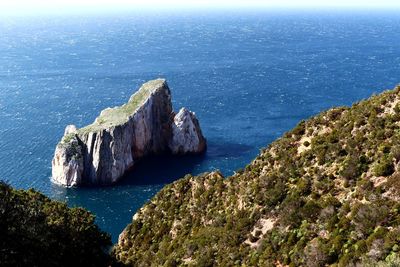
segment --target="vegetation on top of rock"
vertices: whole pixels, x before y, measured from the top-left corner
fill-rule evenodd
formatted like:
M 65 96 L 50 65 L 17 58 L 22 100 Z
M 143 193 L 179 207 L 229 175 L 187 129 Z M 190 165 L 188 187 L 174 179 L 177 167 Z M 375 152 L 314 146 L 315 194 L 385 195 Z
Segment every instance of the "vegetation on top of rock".
M 78 133 L 84 133 L 96 131 L 114 126 L 120 125 L 126 123 L 137 108 L 143 105 L 144 101 L 146 101 L 152 93 L 161 88 L 165 86 L 166 82 L 165 79 L 156 79 L 147 82 L 143 84 L 137 92 L 133 94 L 127 103 L 120 106 L 103 110 L 93 123 L 78 130 Z
M 207 173 L 197 176 L 188 176 L 165 187 L 147 204 L 141 208 L 121 235 L 118 244 L 113 249 L 113 255 L 119 262 L 132 266 L 311 266 L 382 266 L 386 265 L 399 266 L 400 256 L 400 87 L 356 104 L 350 108 L 346 107 L 333 108 L 299 124 L 293 129 L 261 151 L 258 157 L 244 169 L 227 178 L 217 172 Z
M 64 136 L 63 137 L 60 143 L 63 144 L 67 144 L 75 138 L 76 134 L 74 133 L 70 133 Z
M 108 266 L 110 259 L 107 251 L 112 242 L 109 235 L 101 231 L 95 223 L 95 217 L 82 208 L 68 208 L 65 203 L 50 200 L 45 196 L 33 190 L 15 190 L 0 181 L 0 266 Z

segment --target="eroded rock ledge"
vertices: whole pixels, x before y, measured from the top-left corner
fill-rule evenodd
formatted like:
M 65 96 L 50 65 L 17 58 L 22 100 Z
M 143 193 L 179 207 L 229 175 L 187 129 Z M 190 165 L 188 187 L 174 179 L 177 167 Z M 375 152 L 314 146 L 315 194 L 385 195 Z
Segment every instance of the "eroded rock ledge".
M 78 130 L 74 125 L 68 125 L 65 130 L 64 136 L 56 148 L 52 164 L 52 179 L 55 183 L 67 186 L 78 186 L 84 184 L 90 184 L 105 185 L 114 183 L 141 158 L 147 155 L 167 153 L 176 154 L 193 154 L 205 152 L 206 146 L 206 141 L 203 135 L 198 121 L 194 113 L 183 107 L 176 115 L 172 107 L 170 90 L 164 78 L 147 82 L 129 99 L 128 103 L 118 107 L 104 109 L 93 123 Z

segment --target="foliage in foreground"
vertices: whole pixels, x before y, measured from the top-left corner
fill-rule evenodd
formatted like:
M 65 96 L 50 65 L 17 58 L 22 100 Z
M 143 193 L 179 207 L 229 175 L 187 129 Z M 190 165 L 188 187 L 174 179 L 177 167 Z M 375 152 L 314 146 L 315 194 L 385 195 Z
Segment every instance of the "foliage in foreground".
M 400 247 L 400 87 L 356 104 L 350 108 L 344 107 L 331 109 L 305 121 L 263 150 L 257 158 L 243 170 L 225 179 L 218 172 L 208 173 L 194 177 L 189 175 L 164 188 L 134 216 L 134 220 L 126 227 L 113 251 L 114 257 L 122 263 L 133 266 L 324 266 L 398 266 Z
M 66 204 L 54 201 L 33 190 L 15 190 L 0 181 L 0 266 L 106 266 L 109 262 L 108 249 L 112 242 L 109 235 L 99 230 L 93 215 L 81 208 L 68 208 Z

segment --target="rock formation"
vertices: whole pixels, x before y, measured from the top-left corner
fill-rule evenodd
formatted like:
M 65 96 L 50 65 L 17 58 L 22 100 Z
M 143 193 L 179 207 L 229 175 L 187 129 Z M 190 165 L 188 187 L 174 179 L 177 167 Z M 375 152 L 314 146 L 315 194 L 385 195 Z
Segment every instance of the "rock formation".
M 183 154 L 190 153 L 194 151 L 204 151 L 206 144 L 200 130 L 200 126 L 198 121 L 194 113 L 190 111 L 185 108 L 181 108 L 179 112 L 175 115 L 174 120 L 172 126 L 172 137 L 169 143 L 169 147 L 173 154 Z
M 183 108 L 175 115 L 172 107 L 170 90 L 164 78 L 146 82 L 129 100 L 127 104 L 117 107 L 103 110 L 95 122 L 79 130 L 73 125 L 67 126 L 63 137 L 59 144 L 57 145 L 52 163 L 52 179 L 55 183 L 67 186 L 77 186 L 83 184 L 95 184 L 102 185 L 115 183 L 128 170 L 133 166 L 135 162 L 146 155 L 167 153 L 178 154 L 193 154 L 205 152 L 206 146 L 206 141 L 202 134 L 199 123 L 193 112 Z

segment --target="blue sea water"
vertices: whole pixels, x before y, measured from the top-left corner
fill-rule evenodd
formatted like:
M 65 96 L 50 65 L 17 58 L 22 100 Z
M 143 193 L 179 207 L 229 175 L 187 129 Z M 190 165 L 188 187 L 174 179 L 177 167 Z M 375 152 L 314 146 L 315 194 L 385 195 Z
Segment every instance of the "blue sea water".
M 217 169 L 228 175 L 247 164 L 258 154 L 259 150 L 304 119 L 333 106 L 346 105 L 394 86 L 400 81 L 400 12 L 330 12 L 326 11 L 278 12 L 238 12 L 125 14 L 116 15 L 13 18 L 0 18 L 0 178 L 18 188 L 34 188 L 53 198 L 65 201 L 71 206 L 83 206 L 96 214 L 99 225 L 112 234 L 114 242 L 136 211 L 165 185 L 189 173 L 196 174 Z M 103 108 L 123 104 L 142 82 L 158 77 L 166 77 L 173 93 L 173 105 L 177 108 L 185 106 L 196 112 L 208 142 L 208 151 L 204 156 L 176 158 L 166 157 L 150 159 L 142 163 L 120 183 L 113 187 L 64 189 L 50 182 L 52 156 L 67 124 L 75 124 L 80 127 L 92 122 Z

